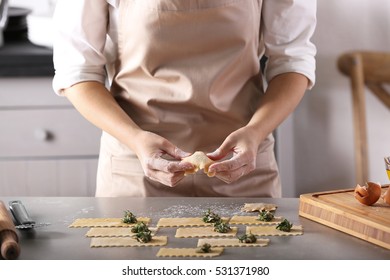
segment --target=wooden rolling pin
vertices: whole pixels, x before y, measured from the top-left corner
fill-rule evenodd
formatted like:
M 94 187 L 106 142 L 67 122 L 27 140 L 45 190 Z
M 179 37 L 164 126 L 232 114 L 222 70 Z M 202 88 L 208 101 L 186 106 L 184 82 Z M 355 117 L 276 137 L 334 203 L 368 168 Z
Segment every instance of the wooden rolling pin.
M 0 242 L 1 248 L 0 250 L 2 258 L 8 260 L 15 259 L 19 256 L 20 252 L 19 240 L 14 223 L 13 224 L 12 218 L 10 214 L 1 200 L 0 203 Z

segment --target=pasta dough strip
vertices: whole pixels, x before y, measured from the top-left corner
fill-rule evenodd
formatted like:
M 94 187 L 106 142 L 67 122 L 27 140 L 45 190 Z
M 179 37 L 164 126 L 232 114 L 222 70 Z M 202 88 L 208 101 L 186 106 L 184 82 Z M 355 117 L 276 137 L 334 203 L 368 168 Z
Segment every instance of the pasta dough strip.
M 205 258 L 210 257 L 214 257 L 219 256 L 223 252 L 223 248 L 212 248 L 210 253 L 201 253 L 197 252 L 198 248 L 160 248 L 156 255 L 159 257 L 201 257 Z
M 114 237 L 92 238 L 91 240 L 90 247 L 144 247 L 163 246 L 167 245 L 167 240 L 168 240 L 167 236 L 154 236 L 151 241 L 147 243 L 143 243 L 138 241 L 134 238 L 130 237 Z
M 284 218 L 282 217 L 274 217 L 274 219 L 270 221 L 262 221 L 258 220 L 258 216 L 239 216 L 235 215 L 230 219 L 229 223 L 231 224 L 242 225 L 272 225 L 276 224 L 276 225 L 283 221 Z
M 270 241 L 269 239 L 257 239 L 256 243 L 243 243 L 239 242 L 238 237 L 237 239 L 229 238 L 222 238 L 216 239 L 210 238 L 208 239 L 199 239 L 198 242 L 197 246 L 199 247 L 206 243 L 210 244 L 213 247 L 263 247 L 268 245 Z
M 136 234 L 132 233 L 130 228 L 123 227 L 115 228 L 108 228 L 102 227 L 100 228 L 90 228 L 86 234 L 85 236 L 88 237 L 130 237 Z M 156 233 L 157 229 L 155 228 L 149 228 L 149 230 L 151 230 L 153 236 Z
M 300 225 L 293 225 L 290 232 L 285 232 L 278 229 L 277 230 L 275 226 L 248 226 L 246 229 L 246 233 L 248 234 L 250 233 L 254 235 L 261 236 L 289 236 L 302 235 L 303 233 L 303 227 Z
M 241 210 L 241 211 L 246 212 L 259 212 L 263 210 L 272 211 L 276 211 L 277 207 L 278 206 L 274 204 L 258 203 L 245 203 Z
M 179 228 L 177 229 L 175 237 L 178 238 L 186 238 L 207 237 L 226 237 L 228 236 L 233 237 L 237 234 L 238 228 L 236 227 L 232 227 L 230 232 L 224 233 L 220 233 L 215 231 L 213 227 L 194 227 L 188 228 L 182 227 L 184 228 Z
M 209 226 L 213 226 L 213 224 L 211 223 L 204 223 L 201 217 L 185 217 L 183 218 L 160 218 L 157 224 L 157 227 L 192 227 Z M 229 221 L 229 218 L 222 218 L 222 221 L 227 222 Z
M 95 227 L 133 227 L 136 223 L 133 224 L 123 223 L 121 218 L 78 218 L 68 227 L 72 228 L 76 228 Z M 144 222 L 145 224 L 149 224 L 151 220 L 150 218 L 146 217 L 141 217 L 136 219 L 139 222 Z

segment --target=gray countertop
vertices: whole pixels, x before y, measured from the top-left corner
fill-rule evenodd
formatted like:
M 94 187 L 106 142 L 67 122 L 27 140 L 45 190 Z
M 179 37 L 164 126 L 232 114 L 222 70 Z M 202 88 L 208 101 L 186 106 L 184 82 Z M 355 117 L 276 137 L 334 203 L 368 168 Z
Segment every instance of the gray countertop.
M 77 218 L 123 217 L 123 210 L 131 210 L 137 217 L 146 216 L 151 218 L 151 227 L 157 223 L 160 217 L 200 217 L 209 208 L 222 216 L 231 216 L 235 214 L 244 214 L 240 210 L 244 203 L 259 202 L 278 204 L 277 215 L 283 216 L 296 225 L 301 224 L 304 229 L 304 234 L 300 236 L 271 236 L 269 245 L 265 247 L 247 248 L 226 248 L 221 256 L 214 259 L 252 259 L 285 260 L 289 259 L 304 260 L 329 260 L 346 259 L 350 260 L 365 259 L 390 259 L 390 251 L 362 240 L 298 216 L 299 198 L 270 199 L 266 198 L 106 198 L 80 197 L 0 197 L 6 205 L 11 200 L 17 199 L 21 200 L 34 220 L 41 222 L 50 223 L 50 225 L 27 231 L 18 231 L 20 239 L 21 251 L 19 259 L 58 260 L 79 260 L 86 259 L 90 260 L 109 259 L 117 260 L 126 259 L 162 259 L 155 256 L 160 247 L 127 247 L 105 248 L 90 248 L 90 239 L 85 236 L 88 228 L 71 228 L 67 227 Z M 198 238 L 174 238 L 176 228 L 159 228 L 158 235 L 168 235 L 168 247 L 196 247 Z M 239 226 L 238 236 L 244 233 L 245 226 Z

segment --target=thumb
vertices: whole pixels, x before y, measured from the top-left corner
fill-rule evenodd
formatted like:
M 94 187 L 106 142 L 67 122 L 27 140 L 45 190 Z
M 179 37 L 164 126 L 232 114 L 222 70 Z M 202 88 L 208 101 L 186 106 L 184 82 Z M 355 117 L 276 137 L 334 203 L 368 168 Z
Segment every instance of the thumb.
M 219 160 L 226 157 L 227 155 L 231 153 L 232 149 L 232 147 L 229 147 L 231 146 L 224 143 L 221 146 L 214 151 L 210 153 L 207 154 L 208 157 L 213 160 Z
M 174 158 L 177 159 L 181 160 L 183 158 L 191 155 L 191 153 L 186 152 L 180 149 L 174 145 L 170 143 L 165 147 L 164 148 L 165 152 Z

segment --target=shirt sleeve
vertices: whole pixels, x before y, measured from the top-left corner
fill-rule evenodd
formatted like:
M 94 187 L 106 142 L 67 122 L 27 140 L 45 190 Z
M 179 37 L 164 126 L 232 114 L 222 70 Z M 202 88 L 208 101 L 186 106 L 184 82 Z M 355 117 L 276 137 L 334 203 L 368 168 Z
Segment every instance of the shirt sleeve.
M 316 0 L 264 0 L 262 12 L 262 25 L 263 39 L 265 50 L 265 55 L 268 59 L 265 73 L 267 82 L 279 74 L 290 72 L 296 72 L 304 75 L 310 80 L 309 89 L 311 89 L 315 83 L 315 64 L 316 46 L 310 41 L 316 26 L 316 14 L 317 4 Z
M 97 81 L 105 84 L 106 77 L 105 70 L 106 59 L 104 55 L 104 49 L 106 40 L 108 21 L 108 4 L 106 0 L 58 0 L 55 12 L 53 17 L 55 29 L 55 33 L 53 47 L 53 59 L 55 71 L 53 82 L 53 88 L 56 93 L 61 95 L 63 90 L 77 83 L 85 81 Z

